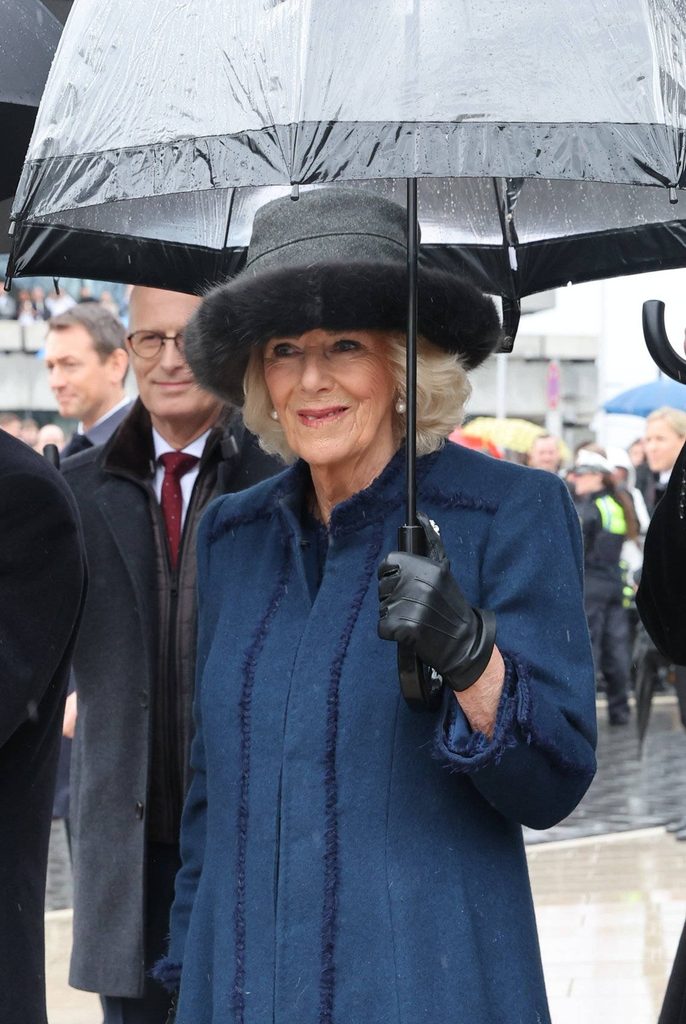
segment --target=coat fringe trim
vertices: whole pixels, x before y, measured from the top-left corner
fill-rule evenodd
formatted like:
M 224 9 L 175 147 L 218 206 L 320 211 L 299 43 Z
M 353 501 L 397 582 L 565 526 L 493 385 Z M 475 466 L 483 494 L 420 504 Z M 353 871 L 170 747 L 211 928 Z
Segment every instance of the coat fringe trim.
M 532 669 L 515 656 L 501 651 L 505 666 L 505 678 L 493 735 L 490 739 L 483 732 L 474 732 L 454 749 L 450 744 L 450 732 L 455 713 L 453 693 L 446 688 L 443 711 L 434 738 L 433 755 L 455 773 L 470 773 L 492 763 L 498 764 L 506 750 L 516 746 L 523 740 L 543 752 L 549 759 L 552 765 L 569 775 L 578 775 L 591 781 L 595 772 L 569 759 L 550 738 L 541 734 L 535 723 L 534 698 L 531 686 Z
M 352 633 L 380 557 L 383 534 L 380 525 L 370 545 L 360 582 L 351 603 L 348 617 L 337 645 L 332 664 L 327 699 L 327 709 L 324 782 L 325 798 L 324 895 L 322 913 L 319 1024 L 332 1024 L 335 987 L 335 952 L 339 875 L 338 796 L 338 783 L 336 762 L 339 718 L 339 696 L 341 675 Z
M 263 648 L 272 621 L 286 591 L 291 568 L 290 547 L 284 542 L 281 569 L 265 612 L 255 631 L 253 638 L 245 653 L 242 672 L 243 684 L 239 705 L 241 772 L 237 819 L 236 894 L 234 916 L 235 950 L 234 978 L 232 989 L 232 1001 L 236 1024 L 243 1024 L 245 1012 L 245 979 L 246 973 L 245 956 L 246 934 L 246 856 L 248 837 L 251 740 L 251 723 L 252 697 L 258 660 Z
M 231 495 L 231 503 L 225 503 L 213 519 L 209 540 L 212 544 L 226 532 L 275 516 L 283 503 L 290 504 L 300 512 L 304 495 L 311 482 L 309 467 L 302 461 L 298 461 L 280 474 L 250 490 L 250 500 L 242 501 L 240 496 Z M 383 522 L 405 502 L 404 474 L 405 450 L 404 446 L 397 451 L 377 478 L 364 490 L 343 501 L 333 511 L 328 530 L 333 538 L 340 538 L 359 532 L 361 526 Z M 437 451 L 417 459 L 417 483 L 423 500 L 433 500 L 434 490 L 424 490 L 422 486 L 441 452 Z M 473 507 L 474 499 L 467 496 L 456 501 L 465 507 Z M 443 498 L 444 507 L 452 507 L 445 494 Z
M 498 505 L 488 501 L 455 491 L 449 494 L 438 488 L 432 487 L 422 491 L 420 499 L 435 504 L 448 510 L 462 508 L 496 514 L 498 510 Z
M 164 987 L 168 992 L 173 993 L 178 991 L 180 985 L 182 969 L 182 964 L 167 957 L 164 957 L 157 961 L 149 973 L 150 977 Z

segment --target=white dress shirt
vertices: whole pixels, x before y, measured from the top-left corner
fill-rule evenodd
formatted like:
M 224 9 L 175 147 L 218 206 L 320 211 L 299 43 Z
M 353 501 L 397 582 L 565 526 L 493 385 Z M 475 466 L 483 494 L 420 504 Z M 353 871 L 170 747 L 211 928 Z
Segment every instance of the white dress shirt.
M 164 477 L 164 468 L 160 461 L 160 456 L 165 453 L 177 451 L 152 427 L 155 455 L 155 462 L 156 468 L 153 485 L 158 502 L 161 502 L 162 485 Z M 199 462 L 180 478 L 180 484 L 182 500 L 182 528 L 195 482 L 199 471 Z M 184 453 L 196 456 L 200 460 L 202 456 L 207 439 L 210 433 L 209 428 L 207 431 L 181 450 Z

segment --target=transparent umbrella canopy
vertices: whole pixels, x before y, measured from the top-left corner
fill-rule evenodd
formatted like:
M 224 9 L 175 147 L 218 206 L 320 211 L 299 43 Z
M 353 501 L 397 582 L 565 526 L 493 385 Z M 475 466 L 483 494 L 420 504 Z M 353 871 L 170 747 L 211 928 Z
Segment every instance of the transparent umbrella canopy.
M 562 284 L 686 264 L 686 214 L 676 201 L 686 181 L 686 42 L 683 4 L 667 0 L 578 0 L 571 18 L 569 5 L 549 0 L 490 0 L 478 5 L 457 0 L 402 4 L 395 1 L 196 0 L 195 4 L 158 0 L 131 6 L 76 0 L 47 84 L 16 200 L 11 273 L 83 276 L 195 291 L 241 269 L 256 207 L 285 190 L 342 182 L 379 190 L 404 203 L 406 178 L 418 178 L 421 256 L 466 272 L 486 290 L 503 297 L 509 310 L 522 296 Z

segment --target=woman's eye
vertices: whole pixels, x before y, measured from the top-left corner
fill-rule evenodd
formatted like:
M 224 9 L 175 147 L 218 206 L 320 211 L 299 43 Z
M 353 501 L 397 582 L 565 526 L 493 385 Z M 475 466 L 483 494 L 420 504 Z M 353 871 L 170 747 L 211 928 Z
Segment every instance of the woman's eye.
M 361 346 L 360 342 L 353 339 L 347 339 L 338 339 L 334 344 L 332 349 L 336 352 L 351 352 L 360 350 Z
M 293 346 L 287 343 L 279 343 L 274 346 L 269 354 L 268 358 L 273 359 L 285 358 L 296 353 L 297 351 Z

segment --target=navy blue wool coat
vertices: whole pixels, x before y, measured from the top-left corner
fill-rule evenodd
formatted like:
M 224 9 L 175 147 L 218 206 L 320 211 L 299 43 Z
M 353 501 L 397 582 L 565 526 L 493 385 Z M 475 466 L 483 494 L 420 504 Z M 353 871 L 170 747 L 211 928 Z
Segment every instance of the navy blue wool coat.
M 372 486 L 333 509 L 323 580 L 313 601 L 307 584 L 299 526 L 308 470 L 302 462 L 255 488 L 214 501 L 203 520 L 199 542 L 199 632 L 194 773 L 182 823 L 182 868 L 177 878 L 169 955 L 158 973 L 169 981 L 182 964 L 177 1024 L 535 1024 L 549 1019 L 520 825 L 546 829 L 573 811 L 594 776 L 596 735 L 593 667 L 582 602 L 581 551 L 578 520 L 563 484 L 552 474 L 528 470 L 449 444 L 418 462 L 419 507 L 438 523 L 454 574 L 471 603 L 496 611 L 498 645 L 506 661 L 506 680 L 493 739 L 472 732 L 451 691 L 438 714 L 411 712 L 399 695 L 395 645 L 378 639 L 377 565 L 396 544 L 396 530 L 403 520 L 403 456 L 399 452 Z

